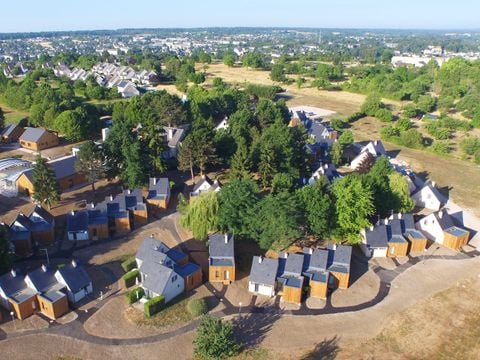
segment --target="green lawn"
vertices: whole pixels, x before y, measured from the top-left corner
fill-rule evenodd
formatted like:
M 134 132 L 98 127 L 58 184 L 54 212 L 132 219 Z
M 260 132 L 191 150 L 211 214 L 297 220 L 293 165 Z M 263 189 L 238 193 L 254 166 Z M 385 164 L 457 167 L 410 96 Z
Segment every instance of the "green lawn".
M 29 112 L 28 111 L 18 110 L 11 108 L 4 103 L 2 99 L 0 99 L 0 107 L 3 111 L 5 115 L 5 122 L 7 125 L 11 124 L 15 124 L 19 122 L 22 119 L 29 116 Z
M 139 314 L 141 316 L 135 317 L 134 322 L 138 325 L 143 326 L 164 327 L 168 326 L 181 324 L 186 323 L 194 319 L 194 318 L 187 309 L 187 303 L 191 299 L 184 294 L 167 305 L 167 307 L 151 318 L 146 318 L 143 313 Z

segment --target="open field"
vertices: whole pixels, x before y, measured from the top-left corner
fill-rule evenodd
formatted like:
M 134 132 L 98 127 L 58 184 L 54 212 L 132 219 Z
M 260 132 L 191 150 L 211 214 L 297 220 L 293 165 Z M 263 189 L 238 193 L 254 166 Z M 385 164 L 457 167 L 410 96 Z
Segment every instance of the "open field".
M 0 99 L 0 107 L 3 111 L 5 115 L 5 123 L 8 124 L 15 124 L 19 122 L 22 119 L 28 116 L 29 116 L 29 112 L 21 110 L 17 110 L 9 107 Z
M 420 359 L 478 359 L 480 351 L 480 346 L 477 340 L 480 335 L 480 328 L 478 324 L 480 320 L 480 315 L 471 301 L 480 297 L 480 282 L 478 278 L 473 278 L 458 283 L 455 287 L 439 293 L 428 299 L 420 302 L 409 308 L 397 314 L 393 314 L 382 332 L 374 338 L 363 343 L 347 344 L 350 346 L 341 346 L 337 359 Z

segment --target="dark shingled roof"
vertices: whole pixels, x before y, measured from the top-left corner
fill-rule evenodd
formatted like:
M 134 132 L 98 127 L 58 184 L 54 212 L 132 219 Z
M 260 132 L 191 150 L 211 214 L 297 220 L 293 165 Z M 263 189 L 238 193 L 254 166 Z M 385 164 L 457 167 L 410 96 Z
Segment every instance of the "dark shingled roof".
M 304 248 L 304 259 L 305 257 L 304 266 L 304 275 L 309 277 L 311 281 L 322 282 L 324 283 L 328 281 L 328 274 L 327 267 L 329 256 L 328 250 L 320 249 L 316 249 L 310 254 L 311 249 L 307 248 Z
M 72 292 L 76 293 L 81 289 L 87 286 L 92 282 L 90 277 L 84 269 L 79 265 L 74 266 L 72 263 L 69 263 L 64 266 L 58 269 L 59 274 L 61 275 L 65 282 Z
M 200 270 L 200 266 L 196 264 L 190 262 L 182 266 L 180 265 L 175 265 L 174 267 L 174 271 L 178 274 L 184 278 L 193 274 Z
M 145 261 L 141 266 L 139 270 L 142 274 L 146 275 L 144 278 L 143 285 L 145 288 L 159 295 L 163 294 L 164 289 L 170 278 L 174 270 L 157 262 Z
M 274 286 L 277 274 L 278 268 L 278 259 L 262 258 L 258 256 L 254 256 L 253 258 L 250 275 L 250 281 L 254 283 L 262 284 L 267 285 Z M 261 262 L 258 260 L 262 259 Z
M 387 229 L 386 225 L 380 225 L 374 227 L 373 230 L 366 230 L 365 237 L 366 235 L 366 244 L 370 247 L 384 247 L 384 248 L 388 247 L 388 238 Z
M 10 271 L 0 277 L 0 287 L 3 291 L 7 297 L 9 297 L 18 292 L 22 290 L 27 288 L 27 284 L 25 283 L 23 274 L 19 270 L 15 270 L 14 274 Z
M 208 240 L 209 244 L 209 254 L 210 258 L 224 259 L 228 259 L 234 262 L 234 235 L 217 233 L 210 235 Z M 225 242 L 225 238 L 227 235 L 227 242 Z
M 15 124 L 11 124 L 4 128 L 0 134 L 2 136 L 7 137 L 11 135 L 14 130 L 19 126 Z
M 391 219 L 393 220 L 389 220 L 387 228 L 388 237 L 388 241 L 390 242 L 397 243 L 405 243 L 406 241 L 404 237 L 403 238 L 402 224 L 402 220 L 398 219 Z
M 55 276 L 56 269 L 51 268 L 43 266 L 43 267 L 38 268 L 31 272 L 27 275 L 30 280 L 36 289 L 40 292 L 44 292 L 50 290 L 54 286 L 58 284 L 58 282 Z
M 76 155 L 71 155 L 62 158 L 50 161 L 48 163 L 53 170 L 54 171 L 56 180 L 59 180 L 69 176 L 71 176 L 77 173 L 75 167 Z M 26 171 L 23 173 L 31 180 L 33 176 L 33 169 L 30 169 Z
M 402 218 L 403 220 L 405 230 L 415 230 L 415 227 L 414 218 L 412 214 L 404 214 Z
M 147 199 L 166 199 L 166 198 L 168 194 L 169 186 L 169 182 L 168 178 L 150 178 L 149 181 L 149 190 L 148 194 Z
M 145 262 L 154 262 L 158 263 L 167 261 L 167 252 L 171 249 L 162 242 L 158 240 L 153 237 L 145 237 L 140 246 L 136 254 L 136 259 Z
M 78 211 L 76 212 L 67 214 L 67 231 L 70 232 L 84 231 L 88 231 L 88 213 L 85 211 Z

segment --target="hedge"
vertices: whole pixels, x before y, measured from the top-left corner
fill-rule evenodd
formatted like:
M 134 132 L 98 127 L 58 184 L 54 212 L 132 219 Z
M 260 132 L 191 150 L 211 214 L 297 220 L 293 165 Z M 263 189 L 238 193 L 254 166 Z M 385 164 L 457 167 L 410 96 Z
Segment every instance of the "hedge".
M 125 287 L 127 288 L 132 286 L 136 284 L 136 279 L 138 279 L 139 274 L 139 270 L 133 270 L 135 271 L 131 271 L 123 275 L 122 279 L 123 279 Z
M 135 257 L 130 257 L 132 258 L 129 258 L 120 264 L 125 273 L 127 273 L 132 270 L 136 268 L 137 266 L 136 262 Z
M 144 305 L 144 312 L 145 316 L 149 318 L 156 314 L 162 310 L 165 304 L 165 297 L 163 296 L 157 296 L 147 301 Z
M 143 288 L 139 287 L 136 288 L 126 293 L 125 295 L 129 304 L 132 304 L 136 302 L 141 298 L 144 296 L 145 292 Z
M 206 314 L 208 310 L 207 305 L 204 299 L 200 299 L 191 299 L 187 304 L 187 308 L 189 312 L 192 316 L 197 317 L 201 315 Z

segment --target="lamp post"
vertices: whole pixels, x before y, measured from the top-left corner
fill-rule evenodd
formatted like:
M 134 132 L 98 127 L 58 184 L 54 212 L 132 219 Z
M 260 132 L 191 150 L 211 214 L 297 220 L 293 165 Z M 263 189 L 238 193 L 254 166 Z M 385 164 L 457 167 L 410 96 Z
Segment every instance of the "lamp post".
M 10 314 L 12 318 L 12 323 L 13 321 L 15 331 L 17 330 L 16 327 L 15 318 L 15 314 L 12 310 L 10 313 Z

